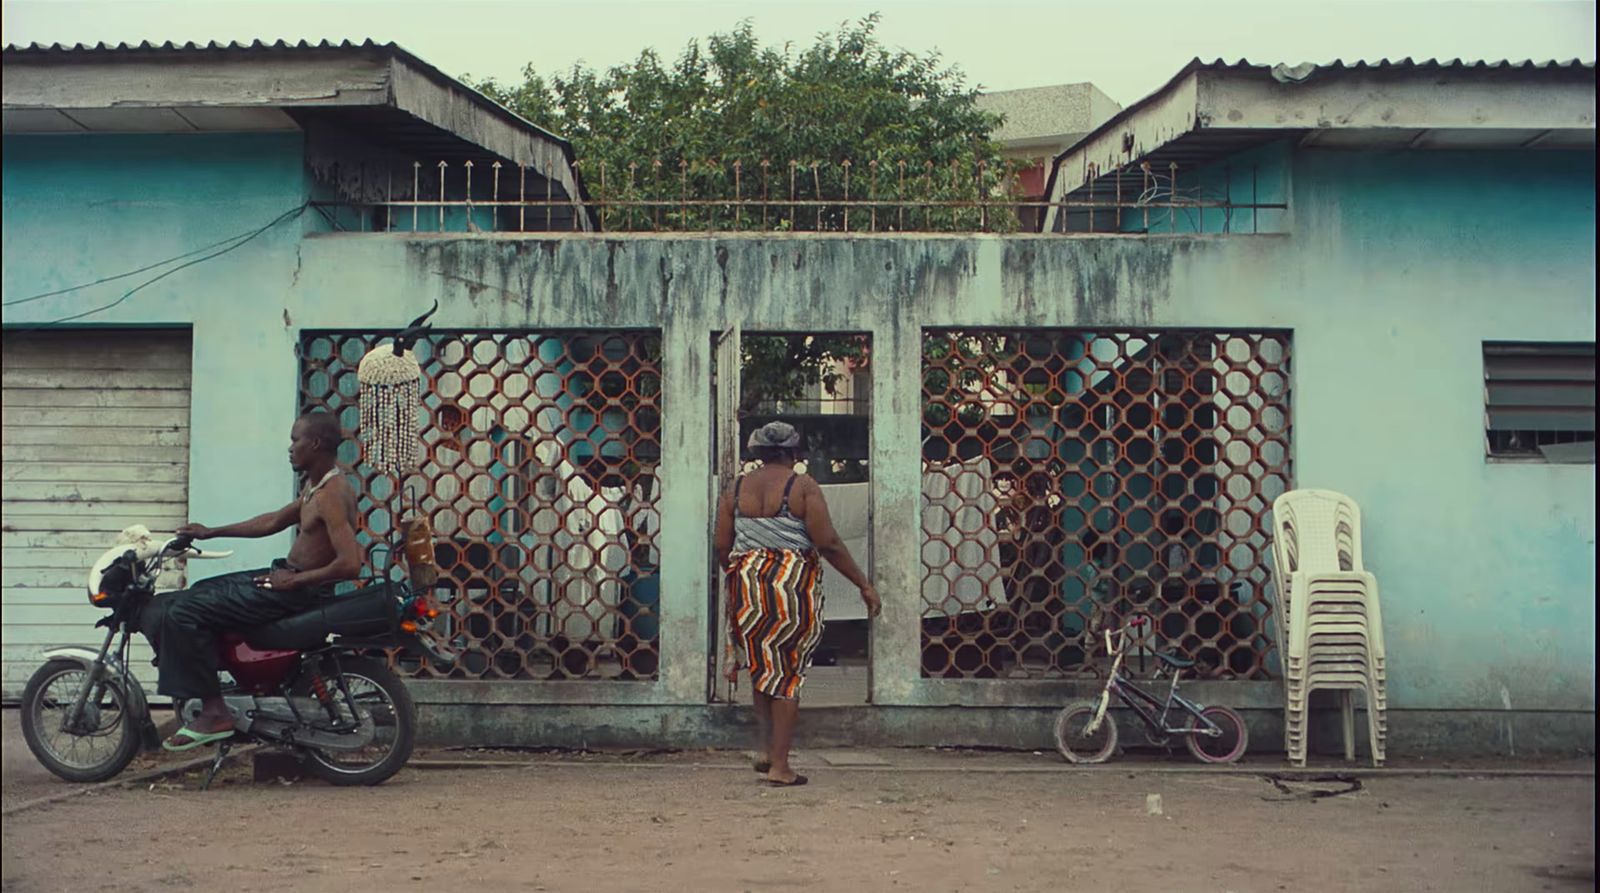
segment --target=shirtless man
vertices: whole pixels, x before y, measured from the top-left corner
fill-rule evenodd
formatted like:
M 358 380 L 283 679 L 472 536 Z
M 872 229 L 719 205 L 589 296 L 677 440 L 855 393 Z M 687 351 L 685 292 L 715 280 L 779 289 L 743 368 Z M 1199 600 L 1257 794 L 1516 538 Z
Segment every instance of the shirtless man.
M 158 693 L 180 699 L 200 699 L 200 714 L 163 743 L 168 750 L 186 750 L 227 738 L 233 733 L 233 720 L 222 698 L 217 673 L 217 637 L 221 632 L 252 628 L 313 607 L 319 599 L 331 596 L 334 584 L 359 576 L 364 560 L 355 535 L 356 495 L 336 464 L 343 435 L 336 417 L 324 411 L 304 414 L 292 427 L 289 454 L 291 468 L 306 481 L 299 497 L 284 508 L 217 529 L 190 522 L 176 532 L 198 540 L 230 537 L 261 538 L 298 525 L 298 534 L 287 557 L 268 568 L 213 577 L 159 600 L 165 607 L 155 625 L 159 670 Z

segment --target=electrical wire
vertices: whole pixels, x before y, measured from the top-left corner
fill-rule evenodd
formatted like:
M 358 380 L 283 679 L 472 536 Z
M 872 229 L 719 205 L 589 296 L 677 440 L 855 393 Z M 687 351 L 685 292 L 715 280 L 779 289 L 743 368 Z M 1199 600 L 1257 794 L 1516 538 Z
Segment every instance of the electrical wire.
M 42 323 L 17 327 L 12 331 L 32 331 L 81 319 L 115 308 L 143 289 L 177 272 L 223 255 L 239 248 L 282 223 L 300 216 L 311 204 L 307 202 L 280 215 L 261 227 L 140 269 L 79 286 L 8 302 L 3 306 L 10 306 L 107 282 L 144 272 L 174 261 L 220 245 L 225 247 L 167 270 L 135 286 L 110 303 L 85 311 Z
M 185 258 L 190 258 L 203 251 L 209 251 L 219 245 L 226 245 L 238 238 L 252 237 L 259 234 L 259 230 L 248 230 L 217 240 L 209 245 L 205 245 L 161 261 L 157 261 L 127 272 L 96 279 L 92 282 L 86 282 L 81 285 L 71 285 L 52 291 L 45 291 L 39 294 L 31 294 L 25 298 L 20 298 L 3 302 L 0 307 L 13 307 L 19 304 L 28 304 L 33 301 L 42 301 L 46 298 L 53 298 L 58 294 L 66 294 L 70 291 L 78 291 L 98 285 L 104 285 L 108 282 L 117 282 L 118 278 L 125 278 L 162 267 L 174 261 L 181 261 Z M 276 226 L 286 214 L 280 214 L 277 219 L 267 224 L 267 229 Z M 306 210 L 303 205 L 285 213 L 291 214 Z
M 111 282 L 154 269 L 228 243 L 245 235 L 239 234 L 200 247 L 185 253 L 153 263 L 143 267 L 88 282 L 5 302 L 1 306 L 9 307 L 32 302 Z

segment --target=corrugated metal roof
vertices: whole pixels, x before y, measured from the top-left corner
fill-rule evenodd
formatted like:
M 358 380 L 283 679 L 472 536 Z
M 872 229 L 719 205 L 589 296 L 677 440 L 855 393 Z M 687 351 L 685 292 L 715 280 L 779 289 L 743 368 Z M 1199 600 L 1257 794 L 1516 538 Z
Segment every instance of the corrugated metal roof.
M 7 53 L 135 52 L 165 51 L 182 52 L 207 51 L 364 49 L 384 49 L 412 55 L 396 44 L 368 39 L 360 41 L 343 40 L 336 42 L 328 40 L 269 41 L 258 39 L 252 41 L 161 43 L 143 41 L 138 43 L 54 44 L 31 43 L 25 46 L 8 43 L 3 50 Z M 1337 59 L 1327 63 L 1302 63 L 1298 66 L 1288 66 L 1284 63 L 1264 63 L 1241 59 L 1229 61 L 1220 57 L 1208 62 L 1197 57 L 1186 66 L 1186 71 L 1201 67 L 1214 70 L 1239 69 L 1271 69 L 1278 66 L 1295 67 L 1309 65 L 1322 70 L 1414 69 L 1499 68 L 1525 69 L 1564 68 L 1595 68 L 1595 61 L 1585 62 L 1575 58 L 1570 60 L 1439 60 L 1435 58 L 1419 61 L 1410 58 L 1348 61 Z
M 1273 78 L 1285 83 L 1303 83 L 1323 74 L 1343 72 L 1396 72 L 1411 73 L 1489 71 L 1521 72 L 1593 70 L 1596 63 L 1578 60 L 1494 60 L 1430 59 L 1419 61 L 1407 57 L 1399 60 L 1382 59 L 1377 61 L 1358 60 L 1351 62 L 1337 60 L 1327 63 L 1271 64 L 1251 62 L 1245 59 L 1230 62 L 1221 58 L 1208 62 L 1197 58 L 1180 72 L 1179 77 L 1194 71 L 1269 72 Z
M 1279 67 L 1298 68 L 1309 66 L 1318 70 L 1440 70 L 1463 69 L 1549 69 L 1595 68 L 1595 61 L 1584 62 L 1578 59 L 1537 61 L 1533 60 L 1464 60 L 1460 59 L 1440 60 L 1432 58 L 1420 62 L 1407 57 L 1397 60 L 1382 59 L 1377 61 L 1359 60 L 1352 61 L 1336 60 L 1326 63 L 1303 63 L 1293 66 L 1282 63 L 1255 63 L 1243 58 L 1232 62 L 1219 58 L 1209 62 L 1196 58 L 1186 69 L 1231 70 L 1247 69 L 1268 70 Z
M 91 45 L 81 43 L 69 45 L 59 43 L 49 44 L 31 43 L 25 46 L 9 44 L 4 47 L 4 54 L 122 53 L 137 52 L 257 51 L 269 50 L 282 51 L 377 49 L 392 51 L 414 58 L 410 53 L 393 43 L 380 43 L 369 39 L 358 42 L 347 40 L 336 42 L 325 40 L 315 42 L 304 40 L 293 42 L 282 40 L 269 42 L 258 39 L 247 43 L 238 41 L 198 43 L 194 42 L 176 43 L 169 41 L 157 44 L 146 40 L 136 44 L 123 42 L 114 44 L 102 42 Z
M 1301 63 L 1296 65 L 1257 63 L 1242 58 L 1231 62 L 1220 57 L 1209 62 L 1196 57 L 1158 89 L 1129 105 L 1080 141 L 1080 145 L 1116 127 L 1196 71 L 1245 71 L 1270 72 L 1275 78 L 1293 83 L 1304 82 L 1323 72 L 1368 71 L 1438 72 L 1445 71 L 1498 70 L 1524 72 L 1594 70 L 1595 62 L 1576 59 L 1566 61 L 1550 60 L 1541 62 L 1530 60 L 1467 61 L 1456 59 L 1443 61 L 1432 59 L 1417 62 L 1409 57 L 1392 61 L 1386 58 L 1376 62 L 1335 60 L 1329 63 Z M 1053 165 L 1057 165 L 1072 151 L 1071 146 L 1054 159 Z
M 1482 70 L 1527 71 L 1559 71 L 1594 70 L 1595 62 L 1576 59 L 1539 61 L 1527 60 L 1467 61 L 1459 59 L 1445 60 L 1430 59 L 1419 62 L 1408 57 L 1392 61 L 1386 58 L 1375 62 L 1360 60 L 1349 62 L 1339 59 L 1328 63 L 1301 63 L 1294 65 L 1283 63 L 1256 63 L 1243 58 L 1231 62 L 1220 58 L 1207 62 L 1197 56 L 1158 89 L 1129 105 L 1086 137 L 1086 141 L 1116 126 L 1196 71 L 1248 71 L 1269 72 L 1279 79 L 1297 83 L 1305 81 L 1322 72 L 1378 71 L 1432 72 Z M 1057 163 L 1070 152 L 1070 148 L 1055 159 Z

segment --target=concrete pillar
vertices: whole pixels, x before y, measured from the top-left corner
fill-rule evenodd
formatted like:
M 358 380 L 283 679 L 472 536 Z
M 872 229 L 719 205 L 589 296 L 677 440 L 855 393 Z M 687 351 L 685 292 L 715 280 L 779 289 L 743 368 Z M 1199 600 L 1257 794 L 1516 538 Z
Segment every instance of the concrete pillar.
M 685 279 L 678 275 L 663 285 L 666 310 L 662 334 L 662 436 L 660 517 L 666 520 L 660 533 L 661 579 L 661 658 L 658 694 L 660 703 L 705 703 L 710 650 L 708 614 L 711 594 L 710 553 L 712 454 L 711 358 L 710 323 L 705 317 L 702 302 L 685 299 L 672 284 Z
M 871 700 L 878 705 L 914 704 L 913 694 L 920 678 L 921 580 L 922 575 L 920 502 L 921 484 L 921 336 L 912 301 L 888 301 L 888 311 L 872 332 L 874 356 L 872 406 L 872 539 L 874 546 L 872 574 L 884 606 L 882 616 L 871 628 Z

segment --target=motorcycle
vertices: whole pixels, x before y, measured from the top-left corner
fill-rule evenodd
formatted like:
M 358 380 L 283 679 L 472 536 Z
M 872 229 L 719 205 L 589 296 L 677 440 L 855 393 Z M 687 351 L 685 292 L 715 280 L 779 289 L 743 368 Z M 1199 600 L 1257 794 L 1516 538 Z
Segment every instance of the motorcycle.
M 335 785 L 377 785 L 392 777 L 409 759 L 416 739 L 417 713 L 404 683 L 388 666 L 383 654 L 396 647 L 426 655 L 438 665 L 448 665 L 453 657 L 427 636 L 426 623 L 438 614 L 424 594 L 405 584 L 380 579 L 304 612 L 219 640 L 219 667 L 224 673 L 223 698 L 234 719 L 235 735 L 220 743 L 202 788 L 208 788 L 233 745 L 257 742 L 299 754 L 311 773 Z M 70 782 L 100 782 L 118 775 L 142 749 L 161 745 L 145 691 L 128 670 L 129 645 L 134 632 L 143 632 L 154 645 L 164 601 L 155 591 L 160 574 L 180 560 L 225 558 L 233 553 L 201 550 L 183 535 L 160 540 L 138 526 L 127 529 L 89 571 L 89 603 L 109 611 L 95 626 L 107 630 L 100 648 L 62 647 L 45 651 L 46 662 L 29 679 L 21 703 L 21 722 L 25 740 L 35 757 L 52 773 Z M 198 700 L 173 703 L 180 722 L 189 722 L 200 710 Z

